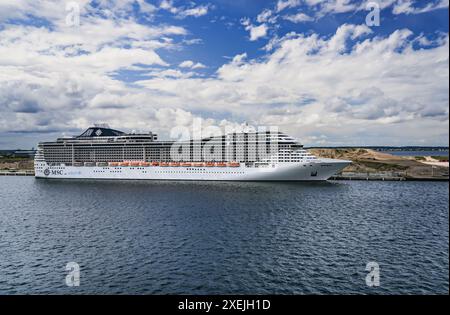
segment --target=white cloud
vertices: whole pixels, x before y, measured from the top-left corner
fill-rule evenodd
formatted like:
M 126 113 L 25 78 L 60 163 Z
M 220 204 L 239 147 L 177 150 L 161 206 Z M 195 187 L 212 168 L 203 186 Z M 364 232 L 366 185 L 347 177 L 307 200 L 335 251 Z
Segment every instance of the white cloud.
M 186 35 L 186 30 L 181 27 L 161 24 L 157 26 L 139 24 L 131 16 L 122 17 L 121 10 L 130 10 L 128 5 L 134 1 L 113 1 L 98 4 L 105 10 L 99 13 L 86 4 L 82 9 L 81 26 L 71 27 L 65 25 L 65 6 L 55 6 L 55 1 L 25 2 L 19 0 L 16 2 L 0 1 L 0 10 L 6 8 L 15 8 L 14 15 L 18 18 L 30 19 L 30 14 L 41 17 L 52 24 L 52 28 L 28 25 L 22 25 L 3 23 L 0 32 L 0 111 L 0 132 L 7 130 L 19 130 L 45 132 L 62 129 L 83 128 L 89 116 L 104 116 L 106 107 L 117 114 L 123 109 L 123 99 L 135 99 L 133 95 L 141 95 L 138 90 L 129 87 L 123 82 L 112 78 L 122 69 L 142 70 L 141 65 L 167 67 L 168 65 L 155 50 L 163 48 L 170 49 L 175 45 L 174 38 Z M 143 73 L 154 77 L 189 78 L 191 73 L 179 73 L 171 69 L 161 69 Z M 138 1 L 139 7 L 148 13 L 154 8 Z M 85 108 L 90 108 L 92 115 L 84 112 Z M 112 8 L 116 8 L 113 15 L 108 13 Z M 199 68 L 202 64 L 196 64 L 193 68 Z M 103 98 L 103 103 L 98 101 L 103 94 Z M 145 103 L 144 97 L 140 97 L 140 101 Z M 15 126 L 12 122 L 20 123 Z
M 176 7 L 174 6 L 172 1 L 170 0 L 162 0 L 160 4 L 160 8 L 168 11 L 174 14 L 177 14 L 180 10 Z
M 276 11 L 279 12 L 280 12 L 288 8 L 291 8 L 296 7 L 300 5 L 300 0 L 278 0 L 276 7 Z
M 364 25 L 353 25 L 345 24 L 340 26 L 337 30 L 335 34 L 327 43 L 329 50 L 334 51 L 340 52 L 344 52 L 346 48 L 346 43 L 348 39 L 354 40 L 364 35 L 369 34 L 372 32 L 368 26 Z
M 183 19 L 187 17 L 200 17 L 205 15 L 208 14 L 209 9 L 211 5 L 204 5 L 188 7 L 183 6 L 177 7 L 174 5 L 172 0 L 163 0 L 160 4 L 160 8 L 168 11 L 177 16 L 178 18 Z
M 184 18 L 189 16 L 198 17 L 205 15 L 208 13 L 208 6 L 200 6 L 195 8 L 187 9 L 185 10 L 180 13 L 179 16 Z
M 325 1 L 322 3 L 321 12 L 323 13 L 327 13 L 331 12 L 336 13 L 343 13 L 351 11 L 354 11 L 358 6 L 350 0 L 333 0 L 331 1 Z
M 283 17 L 283 18 L 292 22 L 295 23 L 309 22 L 314 20 L 313 18 L 303 13 L 299 12 L 299 13 L 292 15 L 287 15 Z
M 421 6 L 422 2 L 410 0 L 398 0 L 395 4 L 392 12 L 395 14 L 416 14 L 423 13 L 439 9 L 449 8 L 449 0 L 441 0 L 429 2 L 425 6 Z M 419 3 L 419 6 L 414 5 Z
M 183 68 L 198 69 L 205 68 L 206 66 L 201 63 L 196 63 L 190 60 L 186 60 L 179 64 L 179 67 Z
M 148 13 L 153 13 L 157 11 L 157 7 L 154 5 L 149 3 L 145 0 L 136 0 L 137 4 L 138 3 L 140 10 L 140 12 L 150 14 Z
M 264 23 L 260 25 L 256 26 L 251 24 L 250 20 L 247 18 L 245 18 L 241 20 L 241 24 L 245 27 L 245 30 L 249 31 L 250 35 L 250 41 L 255 41 L 262 37 L 266 37 L 268 30 L 268 25 Z
M 266 9 L 265 9 L 258 15 L 256 20 L 257 20 L 258 23 L 275 23 L 277 20 L 278 16 L 274 15 L 273 14 L 272 10 Z
M 276 11 L 279 12 L 288 8 L 292 8 L 300 6 L 302 4 L 311 11 L 315 13 L 315 17 L 318 18 L 331 14 L 347 13 L 350 12 L 363 11 L 367 10 L 367 5 L 373 2 L 377 3 L 381 9 L 393 8 L 392 9 L 393 14 L 418 14 L 440 9 L 448 8 L 449 4 L 449 0 L 432 0 L 425 2 L 426 1 L 410 0 L 379 0 L 375 1 L 371 0 L 358 1 L 352 0 L 305 0 L 301 3 L 295 0 L 279 0 L 276 7 Z
M 22 19 L 24 20 L 29 18 L 29 16 L 33 16 L 53 20 L 51 21 L 63 20 L 67 14 L 65 10 L 66 2 L 51 0 L 30 1 L 24 0 L 2 0 L 0 3 L 0 22 L 1 22 L 13 19 Z M 81 10 L 85 8 L 89 0 L 81 0 L 76 2 L 79 3 Z
M 243 54 L 239 54 L 233 57 L 232 62 L 233 65 L 238 65 L 242 64 L 247 57 L 247 54 L 245 53 L 241 53 Z
M 157 80 L 143 80 L 138 84 L 163 93 L 176 93 L 172 102 L 190 104 L 203 110 L 215 108 L 226 108 L 261 124 L 278 125 L 281 129 L 301 138 L 311 136 L 318 132 L 327 136 L 328 144 L 344 139 L 361 144 L 404 144 L 406 140 L 425 139 L 430 143 L 446 143 L 445 137 L 448 133 L 448 36 L 443 37 L 442 46 L 425 50 L 413 50 L 412 45 L 415 40 L 410 30 L 399 30 L 386 37 L 366 38 L 369 31 L 365 25 L 344 25 L 339 28 L 331 38 L 321 38 L 315 34 L 307 36 L 296 34 L 280 39 L 273 52 L 263 61 L 247 60 L 245 54 L 239 55 L 218 70 L 216 78 L 161 81 Z M 356 45 L 345 47 L 349 39 L 357 41 Z M 379 137 L 396 134 L 385 139 Z
M 200 63 L 189 60 L 170 66 L 158 49 L 165 48 L 170 49 L 188 33 L 187 29 L 170 25 L 143 25 L 128 17 L 124 18 L 118 9 L 112 12 L 105 2 L 104 10 L 115 16 L 107 19 L 91 13 L 89 6 L 85 8 L 82 25 L 76 29 L 66 27 L 56 10 L 45 11 L 46 17 L 56 22 L 52 28 L 2 23 L 0 38 L 0 134 L 13 130 L 33 134 L 34 138 L 26 138 L 32 143 L 46 135 L 51 139 L 65 131 L 71 133 L 97 121 L 106 121 L 116 128 L 148 130 L 149 126 L 165 138 L 174 124 L 189 125 L 198 113 L 202 113 L 205 125 L 218 124 L 234 124 L 228 120 L 214 119 L 210 117 L 231 117 L 263 125 L 275 125 L 296 137 L 325 144 L 393 144 L 448 144 L 448 121 L 449 43 L 448 34 L 440 34 L 438 39 L 428 37 L 423 34 L 416 35 L 406 29 L 397 30 L 386 36 L 374 34 L 364 25 L 341 25 L 332 36 L 322 37 L 315 33 L 299 34 L 292 32 L 283 37 L 271 40 L 271 47 L 265 56 L 253 59 L 243 51 L 218 69 L 214 76 L 204 77 L 196 75 L 193 70 L 202 67 Z M 242 22 L 250 33 L 250 39 L 254 40 L 267 35 L 268 20 L 262 23 L 267 28 L 252 35 L 251 30 L 256 27 L 246 18 Z M 130 84 L 115 77 L 124 69 L 132 69 L 140 79 Z M 30 8 L 28 2 L 18 0 L 13 14 L 26 16 L 22 10 L 32 10 L 37 14 L 43 10 Z M 127 1 L 115 1 L 115 6 L 124 12 L 129 9 Z M 0 145 L 5 146 L 5 137 L 0 137 Z M 3 8 L 13 2 L 2 1 Z M 426 49 L 416 49 L 412 45 L 421 47 L 426 45 Z M 18 141 L 25 141 L 24 135 Z
M 305 35 L 292 33 L 278 40 L 271 53 L 263 60 L 249 60 L 244 52 L 218 70 L 216 77 L 200 78 L 172 69 L 151 71 L 151 78 L 143 78 L 132 88 L 110 78 L 102 72 L 130 63 L 109 60 L 97 69 L 90 69 L 87 62 L 78 70 L 68 61 L 58 68 L 51 68 L 51 61 L 61 62 L 59 58 L 53 56 L 46 62 L 32 55 L 29 63 L 19 63 L 12 53 L 2 54 L 2 66 L 0 74 L 3 115 L 0 119 L 1 130 L 14 129 L 20 126 L 29 130 L 70 130 L 84 127 L 94 121 L 108 121 L 119 128 L 144 129 L 151 125 L 154 130 L 167 135 L 174 121 L 187 125 L 195 116 L 192 112 L 203 111 L 208 124 L 231 123 L 208 118 L 208 111 L 221 111 L 233 113 L 258 124 L 275 125 L 299 138 L 329 144 L 403 144 L 420 139 L 428 143 L 443 144 L 448 133 L 448 34 L 442 35 L 439 47 L 423 50 L 412 50 L 411 45 L 424 35 L 415 38 L 410 30 L 399 30 L 386 37 L 366 38 L 369 31 L 364 25 L 343 25 L 329 38 L 321 38 L 317 34 Z M 350 38 L 356 41 L 355 45 L 347 47 Z M 196 64 L 189 60 L 183 65 L 191 67 Z M 105 56 L 98 55 L 99 61 Z M 317 134 L 323 135 L 319 140 Z M 42 63 L 43 67 L 35 67 Z
M 267 25 L 266 24 L 262 24 L 258 26 L 251 26 L 249 27 L 250 35 L 250 39 L 251 41 L 255 41 L 260 38 L 266 36 L 268 29 Z

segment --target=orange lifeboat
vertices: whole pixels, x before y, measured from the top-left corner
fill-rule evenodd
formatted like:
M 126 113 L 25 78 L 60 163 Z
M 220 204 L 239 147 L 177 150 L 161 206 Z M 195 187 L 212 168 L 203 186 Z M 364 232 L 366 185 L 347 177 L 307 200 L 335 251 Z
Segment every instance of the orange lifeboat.
M 240 163 L 236 162 L 229 162 L 228 165 L 230 167 L 239 167 L 240 165 Z
M 135 167 L 136 166 L 140 166 L 140 162 L 136 161 L 133 161 L 129 163 L 129 165 Z
M 130 165 L 129 162 L 121 162 L 117 165 L 125 167 Z
M 193 165 L 190 163 L 184 162 L 186 163 L 181 163 L 181 166 L 184 167 L 190 167 Z
M 169 163 L 165 162 L 161 162 L 160 165 L 162 167 L 168 167 L 169 165 Z
M 204 163 L 194 163 L 193 166 L 196 167 L 204 167 Z
M 215 166 L 220 167 L 225 167 L 228 165 L 226 163 L 220 162 L 215 164 L 217 165 Z
M 155 161 L 150 164 L 153 166 L 159 166 L 160 163 Z
M 141 162 L 140 161 L 139 166 L 145 167 L 149 167 L 150 165 L 150 163 L 146 162 Z
M 213 162 L 208 162 L 204 165 L 207 167 L 214 167 L 215 165 L 215 163 Z
M 178 162 L 171 162 L 169 165 L 172 167 L 179 167 L 180 165 L 180 163 Z
M 119 166 L 120 163 L 116 162 L 109 162 L 108 165 L 112 167 L 116 167 Z

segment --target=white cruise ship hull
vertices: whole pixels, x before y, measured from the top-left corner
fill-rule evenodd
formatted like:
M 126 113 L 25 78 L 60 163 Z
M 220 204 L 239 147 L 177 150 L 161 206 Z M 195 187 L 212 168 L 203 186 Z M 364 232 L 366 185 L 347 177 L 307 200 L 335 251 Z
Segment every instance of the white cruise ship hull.
M 91 167 L 83 166 L 79 167 L 59 165 L 60 166 L 50 166 L 43 162 L 35 162 L 35 178 L 64 179 L 106 179 L 111 180 L 115 179 L 122 180 L 175 180 L 214 181 L 323 181 L 328 179 L 350 164 L 350 161 L 330 159 L 319 159 L 309 163 L 280 163 L 274 164 L 268 167 L 247 167 L 243 164 L 238 167 L 163 167 L 159 166 L 139 167 L 114 167 L 110 166 L 104 167 L 97 166 Z

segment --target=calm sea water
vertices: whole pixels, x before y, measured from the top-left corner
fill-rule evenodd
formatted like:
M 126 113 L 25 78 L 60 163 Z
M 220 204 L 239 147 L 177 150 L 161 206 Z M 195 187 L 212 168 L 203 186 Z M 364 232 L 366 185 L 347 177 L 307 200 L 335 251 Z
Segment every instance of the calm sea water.
M 383 151 L 381 152 L 386 153 L 398 156 L 449 156 L 449 151 Z
M 375 182 L 357 181 L 325 183 L 227 183 L 108 181 L 59 181 L 37 180 L 31 177 L 0 177 L 0 294 L 98 293 L 165 294 L 297 294 L 356 293 L 373 294 L 448 293 L 449 287 L 449 187 L 447 182 Z M 80 287 L 66 287 L 66 263 L 74 261 L 81 265 Z M 374 261 L 380 265 L 380 286 L 375 288 L 366 287 L 366 263 Z

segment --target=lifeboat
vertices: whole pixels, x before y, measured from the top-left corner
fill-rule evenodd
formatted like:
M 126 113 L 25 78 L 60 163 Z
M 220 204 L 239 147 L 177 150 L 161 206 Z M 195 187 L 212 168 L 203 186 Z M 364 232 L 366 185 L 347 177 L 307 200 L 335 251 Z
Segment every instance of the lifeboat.
M 225 167 L 228 165 L 226 163 L 220 162 L 221 163 L 216 163 L 216 166 L 219 167 Z
M 172 167 L 179 167 L 180 165 L 180 163 L 178 162 L 172 162 L 168 165 Z
M 130 165 L 129 162 L 121 162 L 117 165 L 124 167 L 126 167 Z
M 112 167 L 116 167 L 120 165 L 119 164 L 118 162 L 109 162 L 108 165 Z
M 207 167 L 214 167 L 215 165 L 215 163 L 213 162 L 208 162 L 204 165 Z
M 240 163 L 236 162 L 229 162 L 228 165 L 230 167 L 239 167 L 240 165 Z
M 146 162 L 141 162 L 140 161 L 139 166 L 145 167 L 149 167 L 150 165 L 150 163 Z
M 181 163 L 181 166 L 184 167 L 191 167 L 192 165 L 192 163 Z
M 160 164 L 161 163 L 155 161 L 150 164 L 153 166 L 159 166 Z
M 131 161 L 133 162 L 129 162 L 129 165 L 134 167 L 139 166 L 140 166 L 140 162 L 136 161 Z
M 203 167 L 206 165 L 203 163 L 194 163 L 193 166 L 196 167 Z
M 160 165 L 162 167 L 168 167 L 169 165 L 169 163 L 165 162 L 161 162 Z

